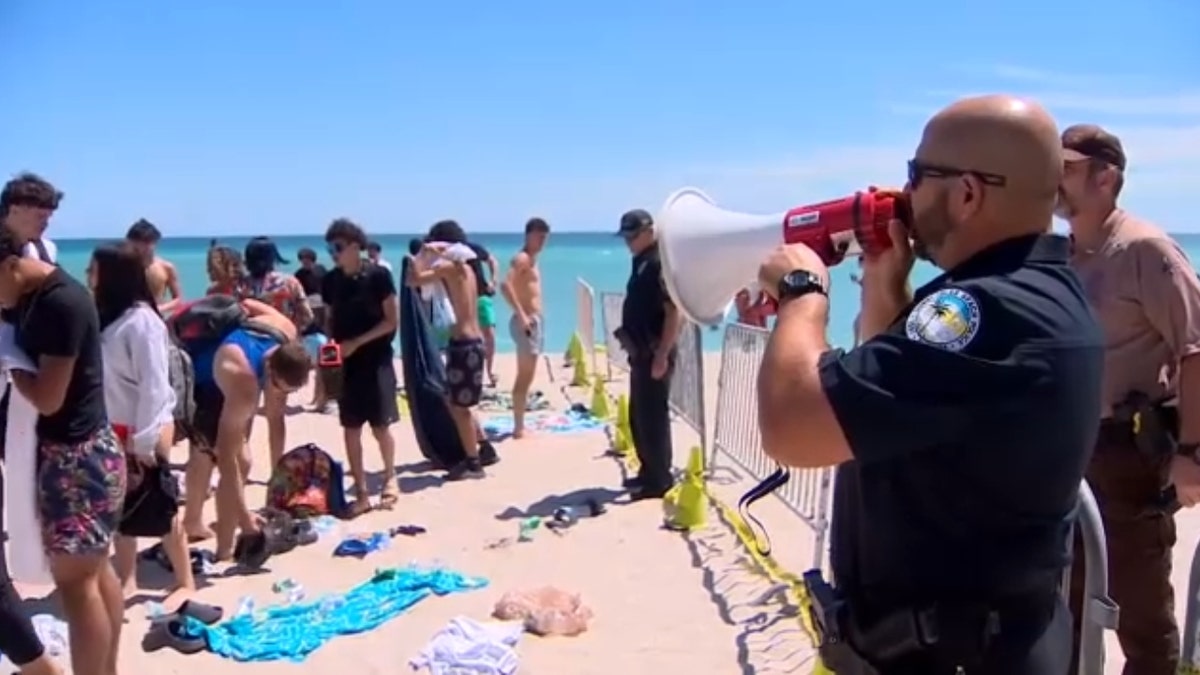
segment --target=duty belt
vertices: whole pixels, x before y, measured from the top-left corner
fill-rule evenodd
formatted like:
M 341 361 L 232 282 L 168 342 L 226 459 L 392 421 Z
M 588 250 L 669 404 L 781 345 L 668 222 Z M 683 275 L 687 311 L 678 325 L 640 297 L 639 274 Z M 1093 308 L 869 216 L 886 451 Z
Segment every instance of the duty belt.
M 817 633 L 821 657 L 827 666 L 838 673 L 870 675 L 877 672 L 875 666 L 922 653 L 936 653 L 938 659 L 965 667 L 978 666 L 991 642 L 1000 632 L 1000 614 L 985 604 L 936 604 L 922 608 L 908 608 L 892 611 L 865 625 L 860 622 L 847 602 L 823 578 L 819 570 L 812 570 L 804 574 L 803 579 L 810 599 L 813 623 Z

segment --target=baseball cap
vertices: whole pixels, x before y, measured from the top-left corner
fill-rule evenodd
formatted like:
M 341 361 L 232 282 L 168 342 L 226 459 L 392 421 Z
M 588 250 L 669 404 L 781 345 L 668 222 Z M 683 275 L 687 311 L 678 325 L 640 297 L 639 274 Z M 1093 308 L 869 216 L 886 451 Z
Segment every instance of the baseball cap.
M 1123 171 L 1126 167 L 1126 156 L 1119 138 L 1097 125 L 1089 124 L 1078 124 L 1067 128 L 1062 134 L 1063 156 L 1065 161 L 1076 161 L 1091 159 L 1102 161 L 1112 165 Z
M 269 237 L 262 236 L 252 238 L 246 245 L 244 251 L 244 258 L 247 264 L 252 264 L 252 261 L 272 261 L 272 264 L 283 264 L 289 262 L 280 253 L 275 243 Z
M 642 230 L 653 227 L 654 223 L 650 213 L 642 209 L 633 209 L 622 215 L 617 236 L 627 237 Z

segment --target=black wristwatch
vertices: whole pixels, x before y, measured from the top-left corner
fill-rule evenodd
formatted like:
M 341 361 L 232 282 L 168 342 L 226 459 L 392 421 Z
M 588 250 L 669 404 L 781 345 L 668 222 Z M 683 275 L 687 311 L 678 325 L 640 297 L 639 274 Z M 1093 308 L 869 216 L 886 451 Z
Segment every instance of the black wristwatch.
M 819 277 L 810 271 L 799 269 L 788 273 L 779 282 L 777 290 L 777 297 L 779 301 L 789 300 L 813 293 L 818 293 L 822 295 L 827 295 L 827 290 Z

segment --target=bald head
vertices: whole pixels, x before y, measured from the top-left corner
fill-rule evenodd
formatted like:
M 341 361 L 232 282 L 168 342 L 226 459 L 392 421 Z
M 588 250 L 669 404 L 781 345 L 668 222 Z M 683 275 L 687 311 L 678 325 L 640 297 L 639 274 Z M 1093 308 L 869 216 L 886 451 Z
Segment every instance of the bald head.
M 1052 205 L 1062 176 L 1063 164 L 1059 132 L 1053 119 L 1045 109 L 1033 101 L 1006 95 L 987 95 L 959 100 L 935 115 L 926 126 L 917 156 L 924 161 L 1003 176 L 1013 200 L 1039 200 Z
M 1056 125 L 1047 111 L 1035 102 L 1007 95 L 989 95 L 960 100 L 936 114 L 927 124 L 909 174 L 916 238 L 939 266 L 949 267 L 997 241 L 1023 234 L 1049 230 L 1063 172 L 1062 146 Z

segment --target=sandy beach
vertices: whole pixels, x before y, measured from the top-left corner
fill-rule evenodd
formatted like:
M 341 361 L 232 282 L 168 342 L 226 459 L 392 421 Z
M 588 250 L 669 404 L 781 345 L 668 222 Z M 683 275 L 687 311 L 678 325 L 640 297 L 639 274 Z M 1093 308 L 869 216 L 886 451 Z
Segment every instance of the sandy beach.
M 550 585 L 581 596 L 594 615 L 588 631 L 576 637 L 523 636 L 517 648 L 523 675 L 810 672 L 813 654 L 785 592 L 759 572 L 731 530 L 713 509 L 706 527 L 687 535 L 662 528 L 663 508 L 656 500 L 628 505 L 620 487 L 624 469 L 621 461 L 605 454 L 611 445 L 604 431 L 541 432 L 523 440 L 498 443 L 503 462 L 491 468 L 487 480 L 445 485 L 419 456 L 407 414 L 396 430 L 402 498 L 395 511 L 377 511 L 348 522 L 316 543 L 271 559 L 262 573 L 246 576 L 209 575 L 197 597 L 233 613 L 243 597 L 252 596 L 259 607 L 286 602 L 272 587 L 286 578 L 302 584 L 309 599 L 328 592 L 344 592 L 369 579 L 376 569 L 416 563 L 444 565 L 458 572 L 487 578 L 487 588 L 427 599 L 368 633 L 335 637 L 300 663 L 286 661 L 239 663 L 207 652 L 186 656 L 167 650 L 146 655 L 139 645 L 147 627 L 146 604 L 161 598 L 169 575 L 154 563 L 141 562 L 138 595 L 130 600 L 122 643 L 122 672 L 175 674 L 311 672 L 411 673 L 408 662 L 451 619 L 461 616 L 486 621 L 502 593 Z M 753 511 L 769 530 L 776 560 L 787 570 L 800 573 L 810 565 L 814 553 L 811 532 L 774 498 L 759 502 Z M 528 541 L 495 546 L 502 539 L 516 540 L 520 521 L 530 515 L 548 516 L 557 506 L 578 506 L 590 498 L 608 503 L 605 515 L 583 519 L 560 536 L 543 527 Z M 420 525 L 429 531 L 422 536 L 394 538 L 390 547 L 359 560 L 331 556 L 343 535 L 379 531 L 400 525 Z M 288 418 L 288 447 L 311 441 L 342 457 L 340 433 L 335 416 L 300 412 Z M 551 404 L 543 416 L 561 412 L 574 403 L 589 404 L 592 391 L 563 386 L 570 374 L 553 355 L 554 367 L 541 369 L 535 384 Z M 1200 535 L 1200 515 L 1181 513 L 1175 580 L 1181 616 L 1192 552 Z M 727 461 L 716 470 L 709 489 L 730 505 L 753 483 Z M 267 468 L 265 425 L 256 423 L 252 439 L 255 461 L 249 493 L 252 504 L 262 504 Z M 705 355 L 708 426 L 710 430 L 716 406 L 720 354 Z M 24 586 L 20 589 L 30 612 L 56 612 L 49 588 Z M 682 467 L 699 437 L 679 420 L 675 425 L 676 465 Z M 502 388 L 513 379 L 514 359 L 507 354 L 496 359 Z M 1106 673 L 1119 673 L 1122 661 L 1114 636 L 1110 635 Z M 378 476 L 383 468 L 370 441 L 365 441 L 368 470 Z M 623 391 L 624 379 L 618 374 L 606 387 L 613 396 Z M 488 411 L 483 420 L 507 417 L 504 412 Z M 292 402 L 307 402 L 306 391 Z
M 685 672 L 716 673 L 789 671 L 810 655 L 791 612 L 771 595 L 772 583 L 752 571 L 733 534 L 717 525 L 688 536 L 661 528 L 663 508 L 657 500 L 622 505 L 622 463 L 606 454 L 610 444 L 602 430 L 567 433 L 542 432 L 523 440 L 497 444 L 503 461 L 490 469 L 488 480 L 443 485 L 437 473 L 426 471 L 406 418 L 395 428 L 402 499 L 394 511 L 377 511 L 341 525 L 344 533 L 367 533 L 405 524 L 424 526 L 428 534 L 393 539 L 391 547 L 358 560 L 330 555 L 342 537 L 330 534 L 314 544 L 271 559 L 261 575 L 209 577 L 197 597 L 233 613 L 242 597 L 253 596 L 259 607 L 285 601 L 271 586 L 287 578 L 302 584 L 309 596 L 345 591 L 369 579 L 377 568 L 432 562 L 489 580 L 487 588 L 428 599 L 369 633 L 334 638 L 302 662 L 239 663 L 208 653 L 185 656 L 169 651 L 144 654 L 139 645 L 147 626 L 145 602 L 160 599 L 169 575 L 153 563 L 141 562 L 138 596 L 130 601 L 122 640 L 121 671 L 190 674 L 221 672 L 269 673 L 293 671 L 375 673 L 412 672 L 407 663 L 449 620 L 460 615 L 487 621 L 496 601 L 507 591 L 551 585 L 579 595 L 595 614 L 588 632 L 576 637 L 541 638 L 526 634 L 518 644 L 522 673 L 537 675 Z M 520 520 L 528 514 L 549 515 L 557 505 L 577 505 L 589 497 L 611 502 L 605 515 L 582 520 L 561 537 L 543 528 L 530 541 L 489 549 L 499 539 L 517 537 Z M 340 458 L 342 451 L 337 417 L 304 412 L 288 418 L 288 446 L 313 441 Z M 588 403 L 592 392 L 562 387 L 570 372 L 557 366 L 539 371 L 535 385 L 551 402 L 550 412 L 562 412 L 573 401 Z M 267 468 L 265 424 L 256 423 L 252 438 L 255 461 L 249 495 L 252 504 L 262 504 Z M 788 518 L 767 500 L 760 510 L 783 554 L 790 553 Z M 48 587 L 19 587 L 31 612 L 57 611 Z M 681 467 L 696 436 L 680 423 L 676 428 L 677 462 Z M 496 361 L 502 385 L 512 380 L 516 361 L 506 354 Z M 365 444 L 369 472 L 383 470 L 369 439 Z M 734 498 L 742 487 L 725 479 L 716 489 Z M 624 384 L 619 379 L 609 385 L 615 395 Z M 186 448 L 178 446 L 175 453 L 181 461 Z M 304 391 L 293 402 L 307 402 Z

